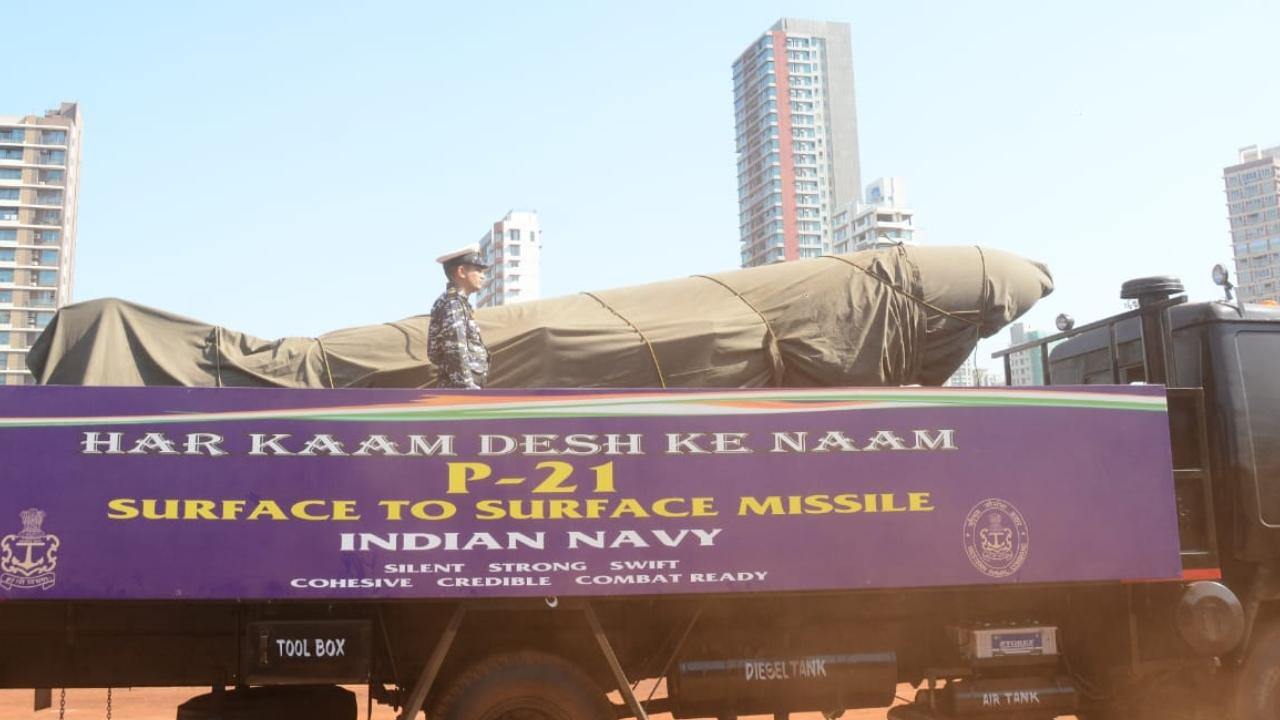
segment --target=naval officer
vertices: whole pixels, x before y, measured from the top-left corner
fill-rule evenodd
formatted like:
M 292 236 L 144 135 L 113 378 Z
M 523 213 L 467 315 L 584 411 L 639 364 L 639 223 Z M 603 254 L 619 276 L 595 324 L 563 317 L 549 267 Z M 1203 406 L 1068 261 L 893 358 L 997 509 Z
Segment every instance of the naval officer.
M 451 388 L 480 389 L 485 385 L 489 367 L 489 353 L 482 339 L 468 296 L 484 286 L 488 265 L 483 262 L 477 245 L 471 245 L 436 258 L 443 268 L 447 281 L 446 289 L 435 302 L 431 310 L 428 334 L 428 358 L 439 370 L 438 388 Z

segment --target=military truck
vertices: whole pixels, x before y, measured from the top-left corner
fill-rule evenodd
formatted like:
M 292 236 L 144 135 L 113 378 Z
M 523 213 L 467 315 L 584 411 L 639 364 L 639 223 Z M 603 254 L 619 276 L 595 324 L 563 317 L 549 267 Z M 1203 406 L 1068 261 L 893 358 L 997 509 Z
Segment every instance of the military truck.
M 1176 281 L 1162 278 L 1129 282 L 1123 292 L 1136 309 L 1001 353 L 1041 352 L 1046 386 L 1037 388 L 902 388 L 510 392 L 42 387 L 0 389 L 0 448 L 12 471 L 0 484 L 0 549 L 0 686 L 38 689 L 46 702 L 56 688 L 206 685 L 211 691 L 179 707 L 178 718 L 355 718 L 355 699 L 341 685 L 366 684 L 373 700 L 437 719 L 729 717 L 890 706 L 903 682 L 917 687 L 891 718 L 1209 717 L 1272 718 L 1280 695 L 1272 528 L 1280 499 L 1268 485 L 1276 391 L 1267 381 L 1279 312 L 1225 302 L 1187 304 Z
M 1242 641 L 1223 655 L 1216 679 L 1188 694 L 1176 671 L 1162 675 L 1156 668 L 1169 657 L 1142 639 L 1140 610 L 1130 609 L 1129 666 L 1109 669 L 1122 700 L 1133 707 L 1131 715 L 1154 703 L 1154 714 L 1199 711 L 1206 717 L 1264 718 L 1280 716 L 1280 619 L 1276 613 L 1280 590 L 1274 579 L 1280 554 L 1280 486 L 1273 482 L 1280 459 L 1280 427 L 1275 423 L 1280 401 L 1275 349 L 1280 348 L 1280 309 L 1273 304 L 1254 305 L 1233 301 L 1228 271 L 1218 265 L 1213 278 L 1226 292 L 1222 301 L 1186 303 L 1181 282 L 1171 277 L 1141 278 L 1124 284 L 1120 296 L 1138 306 L 1131 311 L 1077 328 L 1068 316 L 1058 316 L 1060 333 L 996 353 L 1005 359 L 1006 374 L 1011 372 L 1010 360 L 1017 352 L 1035 352 L 1046 385 L 1155 383 L 1168 386 L 1182 552 L 1191 576 L 1208 572 L 1243 602 Z M 1175 612 L 1172 620 L 1179 624 L 1187 619 Z M 1216 622 L 1235 623 L 1215 613 Z

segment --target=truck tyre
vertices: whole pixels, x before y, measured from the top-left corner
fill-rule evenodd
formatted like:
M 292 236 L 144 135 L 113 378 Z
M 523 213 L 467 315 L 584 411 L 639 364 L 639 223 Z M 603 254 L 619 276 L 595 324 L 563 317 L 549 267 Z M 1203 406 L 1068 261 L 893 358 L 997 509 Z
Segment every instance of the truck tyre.
M 221 701 L 212 693 L 197 696 L 186 701 L 177 708 L 176 720 L 357 720 L 357 705 L 354 693 L 343 688 L 330 686 L 271 686 L 240 688 L 222 693 Z
M 614 720 L 616 715 L 604 692 L 579 668 L 556 656 L 536 651 L 520 651 L 492 656 L 477 663 L 459 677 L 427 713 L 430 720 Z
M 1236 714 L 1235 720 L 1260 720 L 1280 717 L 1280 623 L 1273 622 L 1254 636 L 1237 675 L 1235 688 Z

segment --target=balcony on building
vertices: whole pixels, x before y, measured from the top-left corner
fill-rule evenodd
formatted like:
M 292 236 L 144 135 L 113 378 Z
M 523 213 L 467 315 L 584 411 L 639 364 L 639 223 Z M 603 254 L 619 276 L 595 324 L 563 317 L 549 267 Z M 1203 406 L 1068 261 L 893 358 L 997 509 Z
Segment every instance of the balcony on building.
M 56 271 L 48 270 L 31 270 L 27 272 L 28 286 L 33 287 L 54 287 L 57 282 Z
M 62 192 L 58 191 L 38 190 L 36 194 L 35 205 L 42 206 L 47 206 L 62 207 L 64 198 Z
M 51 151 L 47 150 L 43 150 L 36 154 L 35 164 L 41 166 L 65 167 L 66 161 L 66 151 L 56 150 Z

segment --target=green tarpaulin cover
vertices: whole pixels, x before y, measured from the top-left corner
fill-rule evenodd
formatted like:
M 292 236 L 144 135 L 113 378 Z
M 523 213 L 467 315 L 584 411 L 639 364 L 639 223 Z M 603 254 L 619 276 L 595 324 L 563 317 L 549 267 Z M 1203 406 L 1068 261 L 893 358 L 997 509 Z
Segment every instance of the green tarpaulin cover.
M 1053 290 L 1051 276 L 1045 266 L 999 250 L 970 247 L 892 247 L 477 310 L 476 317 L 493 358 L 488 387 L 699 387 L 932 385 L 944 382 L 972 351 L 979 337 L 990 337 Z M 323 387 L 415 387 L 432 385 L 435 371 L 426 358 L 426 315 L 383 324 L 339 330 L 314 338 L 267 340 L 116 299 L 102 299 L 63 307 L 29 351 L 28 365 L 40 384 Z

